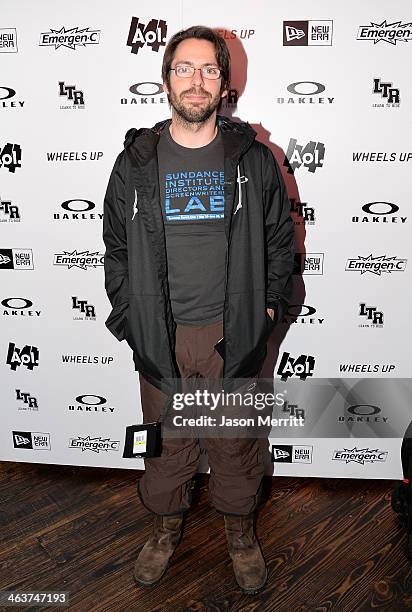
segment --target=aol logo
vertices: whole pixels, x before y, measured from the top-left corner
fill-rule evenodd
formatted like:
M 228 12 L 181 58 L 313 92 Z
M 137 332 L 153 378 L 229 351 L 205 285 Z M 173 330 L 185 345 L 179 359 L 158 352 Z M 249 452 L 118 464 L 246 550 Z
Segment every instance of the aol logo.
M 296 358 L 291 357 L 288 352 L 284 352 L 277 372 L 281 377 L 281 381 L 287 381 L 288 378 L 295 376 L 305 381 L 308 376 L 313 376 L 315 361 L 314 357 L 303 354 Z
M 38 348 L 34 346 L 26 345 L 20 350 L 14 343 L 10 342 L 7 355 L 6 364 L 11 366 L 9 367 L 15 372 L 17 368 L 22 365 L 26 367 L 30 370 L 33 370 L 34 366 L 39 366 L 39 352 Z
M 309 172 L 314 173 L 316 169 L 323 166 L 325 151 L 324 143 L 311 141 L 303 147 L 303 145 L 298 145 L 297 140 L 292 138 L 290 140 L 283 165 L 288 168 L 288 173 L 293 174 L 295 170 L 301 167 L 302 165 L 307 168 Z
M 157 52 L 159 51 L 160 46 L 165 46 L 167 31 L 167 23 L 163 20 L 151 19 L 147 25 L 142 22 L 139 23 L 139 18 L 133 17 L 132 18 L 127 41 L 127 46 L 131 47 L 131 53 L 137 54 L 144 45 L 151 47 L 152 51 Z

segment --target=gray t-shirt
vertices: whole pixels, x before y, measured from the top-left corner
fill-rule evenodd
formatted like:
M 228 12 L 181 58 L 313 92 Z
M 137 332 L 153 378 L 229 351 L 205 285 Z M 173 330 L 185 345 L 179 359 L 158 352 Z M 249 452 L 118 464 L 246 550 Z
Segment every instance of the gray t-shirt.
M 223 319 L 225 264 L 227 242 L 224 229 L 224 164 L 223 145 L 219 129 L 213 141 L 206 145 L 198 148 L 187 148 L 175 142 L 170 135 L 169 128 L 165 127 L 161 132 L 157 149 L 159 166 L 159 180 L 162 212 L 165 230 L 168 265 L 168 277 L 172 309 L 176 323 L 190 325 L 205 325 Z

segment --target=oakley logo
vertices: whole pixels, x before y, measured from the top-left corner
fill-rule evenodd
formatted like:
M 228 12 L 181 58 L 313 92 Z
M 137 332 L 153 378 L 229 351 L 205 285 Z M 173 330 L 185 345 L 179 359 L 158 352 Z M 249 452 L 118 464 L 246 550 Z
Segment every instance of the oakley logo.
M 34 303 L 29 300 L 24 298 L 14 297 L 3 299 L 1 303 L 4 307 L 14 309 L 23 309 L 31 307 Z
M 287 90 L 294 95 L 305 96 L 317 95 L 325 91 L 326 87 L 322 84 L 316 82 L 306 81 L 302 81 L 300 82 L 296 82 L 291 84 L 287 86 Z M 315 87 L 313 91 L 308 91 L 311 85 Z
M 129 89 L 130 92 L 136 95 L 145 96 L 152 96 L 159 95 L 164 93 L 162 84 L 155 82 L 143 82 L 132 85 Z M 149 86 L 153 86 L 154 91 L 141 91 L 143 90 L 152 88 Z
M 5 90 L 6 91 L 6 95 L 1 95 L 1 91 L 0 92 L 0 99 L 3 100 L 8 99 L 15 96 L 16 95 L 16 91 L 13 89 L 8 87 L 2 86 L 0 86 L 0 90 Z
M 362 206 L 362 210 L 368 214 L 377 215 L 389 215 L 399 211 L 399 207 L 393 203 L 387 202 L 371 202 Z M 374 209 L 371 209 L 373 205 Z M 375 210 L 377 206 L 378 210 Z
M 84 394 L 86 395 L 81 395 L 76 397 L 76 401 L 83 404 L 90 405 L 101 405 L 107 402 L 106 398 L 92 394 Z
M 65 210 L 72 212 L 84 212 L 92 210 L 96 205 L 92 202 L 84 199 L 73 199 L 65 201 L 60 206 Z M 77 202 L 81 204 L 73 204 Z

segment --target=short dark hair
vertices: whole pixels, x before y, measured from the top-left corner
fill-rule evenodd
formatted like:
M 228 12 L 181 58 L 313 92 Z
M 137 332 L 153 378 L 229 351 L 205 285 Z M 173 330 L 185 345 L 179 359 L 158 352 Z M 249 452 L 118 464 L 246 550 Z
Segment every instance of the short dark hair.
M 183 41 L 190 38 L 206 40 L 214 44 L 216 59 L 221 72 L 222 81 L 221 84 L 221 92 L 229 87 L 231 73 L 230 58 L 230 54 L 226 43 L 222 36 L 212 29 L 205 26 L 197 25 L 178 32 L 172 36 L 165 49 L 162 66 L 162 79 L 170 88 L 170 70 L 171 66 L 177 46 Z

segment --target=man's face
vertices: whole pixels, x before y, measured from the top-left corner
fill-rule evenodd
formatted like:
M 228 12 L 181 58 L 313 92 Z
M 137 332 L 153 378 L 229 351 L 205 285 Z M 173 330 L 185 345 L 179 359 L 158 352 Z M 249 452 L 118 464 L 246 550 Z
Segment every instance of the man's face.
M 163 83 L 164 89 L 169 96 L 170 103 L 177 114 L 190 123 L 201 123 L 206 121 L 216 109 L 221 97 L 227 96 L 227 91 L 220 92 L 222 78 L 214 80 L 204 78 L 200 70 L 196 70 L 192 77 L 186 78 L 176 76 L 174 69 L 169 73 L 170 87 Z M 186 39 L 180 43 L 176 49 L 171 67 L 172 69 L 178 64 L 187 64 L 196 68 L 200 68 L 207 65 L 218 66 L 215 54 L 214 46 L 210 41 L 195 39 Z

